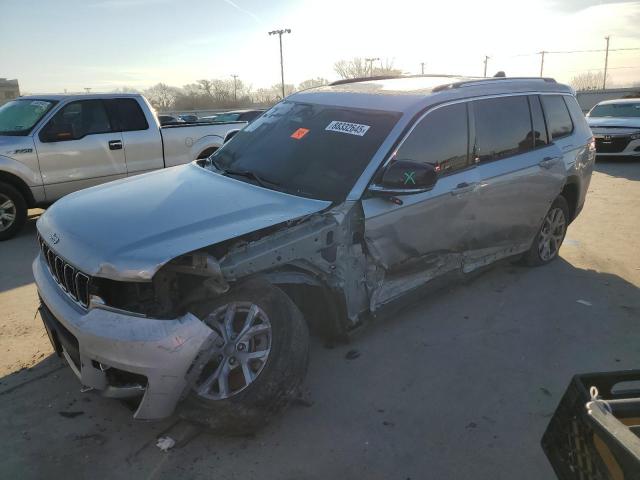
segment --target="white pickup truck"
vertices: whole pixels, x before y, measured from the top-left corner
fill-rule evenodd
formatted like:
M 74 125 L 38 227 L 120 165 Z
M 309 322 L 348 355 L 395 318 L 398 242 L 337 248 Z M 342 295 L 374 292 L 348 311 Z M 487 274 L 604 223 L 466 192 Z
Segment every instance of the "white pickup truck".
M 0 241 L 13 237 L 25 222 L 28 208 L 45 207 L 65 195 L 78 190 L 128 176 L 187 163 L 194 160 L 207 157 L 222 145 L 227 134 L 245 127 L 246 122 L 200 123 L 189 123 L 161 126 L 151 106 L 143 96 L 135 94 L 97 94 L 93 95 L 45 95 L 22 97 L 0 107 Z

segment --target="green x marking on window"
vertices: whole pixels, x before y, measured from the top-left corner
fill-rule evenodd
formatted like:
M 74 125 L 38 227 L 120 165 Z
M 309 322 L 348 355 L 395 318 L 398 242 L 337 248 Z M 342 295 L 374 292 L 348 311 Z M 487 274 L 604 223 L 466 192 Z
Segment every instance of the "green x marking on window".
M 404 172 L 404 184 L 406 185 L 410 183 L 414 184 L 415 185 L 416 184 L 415 179 L 415 171 L 410 171 L 412 172 Z

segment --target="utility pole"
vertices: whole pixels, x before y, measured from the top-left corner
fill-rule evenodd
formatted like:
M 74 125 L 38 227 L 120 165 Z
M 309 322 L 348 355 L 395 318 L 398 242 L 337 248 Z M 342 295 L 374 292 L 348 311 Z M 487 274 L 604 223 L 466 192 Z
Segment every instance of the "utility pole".
M 544 60 L 546 51 L 542 51 L 538 53 L 541 55 L 540 78 L 541 77 L 543 76 Z
M 237 83 L 236 78 L 237 80 L 238 75 L 234 74 L 230 75 L 233 77 L 234 83 L 234 102 L 237 102 Z
M 421 67 L 421 74 L 424 75 L 424 70 L 425 62 L 422 62 L 420 63 Z
M 282 35 L 286 33 L 291 33 L 291 29 L 281 29 L 268 32 L 269 35 L 273 35 L 277 34 L 279 37 L 280 55 L 281 73 L 282 95 L 282 99 L 286 98 L 285 97 L 285 90 L 284 75 L 283 62 L 282 39 Z
M 368 62 L 369 64 L 369 76 L 373 76 L 373 63 L 374 61 L 378 61 L 381 59 L 376 57 L 375 58 L 371 57 L 369 58 L 365 58 L 365 62 Z
M 610 36 L 609 35 L 605 37 L 604 37 L 606 41 L 606 45 L 605 62 L 603 80 L 603 91 L 606 87 L 606 83 L 608 64 L 609 44 L 610 40 Z
M 490 58 L 489 56 L 485 55 L 484 60 L 484 76 L 486 79 L 487 75 L 487 69 L 488 61 Z
M 85 92 L 85 93 L 89 94 L 91 90 L 91 87 L 86 87 L 84 88 Z

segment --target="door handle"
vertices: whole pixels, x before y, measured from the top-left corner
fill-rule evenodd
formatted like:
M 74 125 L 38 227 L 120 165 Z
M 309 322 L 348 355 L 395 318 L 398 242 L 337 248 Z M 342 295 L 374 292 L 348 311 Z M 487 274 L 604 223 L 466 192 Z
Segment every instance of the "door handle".
M 474 190 L 478 184 L 478 182 L 473 182 L 469 183 L 467 182 L 463 182 L 458 184 L 455 188 L 451 190 L 451 194 L 454 195 L 458 195 L 470 192 Z
M 539 166 L 546 169 L 549 169 L 559 161 L 561 157 L 546 157 L 538 163 Z
M 110 150 L 119 150 L 123 148 L 123 144 L 121 140 L 111 140 L 113 141 L 109 141 L 108 144 Z

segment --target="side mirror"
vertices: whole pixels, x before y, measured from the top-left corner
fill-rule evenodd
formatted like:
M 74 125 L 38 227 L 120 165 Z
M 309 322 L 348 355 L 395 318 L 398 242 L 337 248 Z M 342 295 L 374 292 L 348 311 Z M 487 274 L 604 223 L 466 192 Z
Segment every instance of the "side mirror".
M 68 124 L 50 124 L 43 132 L 42 136 L 42 140 L 46 142 L 53 142 L 60 141 L 71 140 L 75 139 L 75 135 L 73 131 L 72 125 L 67 123 Z
M 419 191 L 426 191 L 432 188 L 436 184 L 438 175 L 433 165 L 426 163 L 420 163 L 407 160 L 397 160 L 389 165 L 382 174 L 382 178 L 379 184 L 374 186 L 371 190 L 393 194 L 412 193 Z
M 234 130 L 232 130 L 228 132 L 224 138 L 223 143 L 225 143 L 227 142 L 237 134 L 240 130 L 238 129 Z

